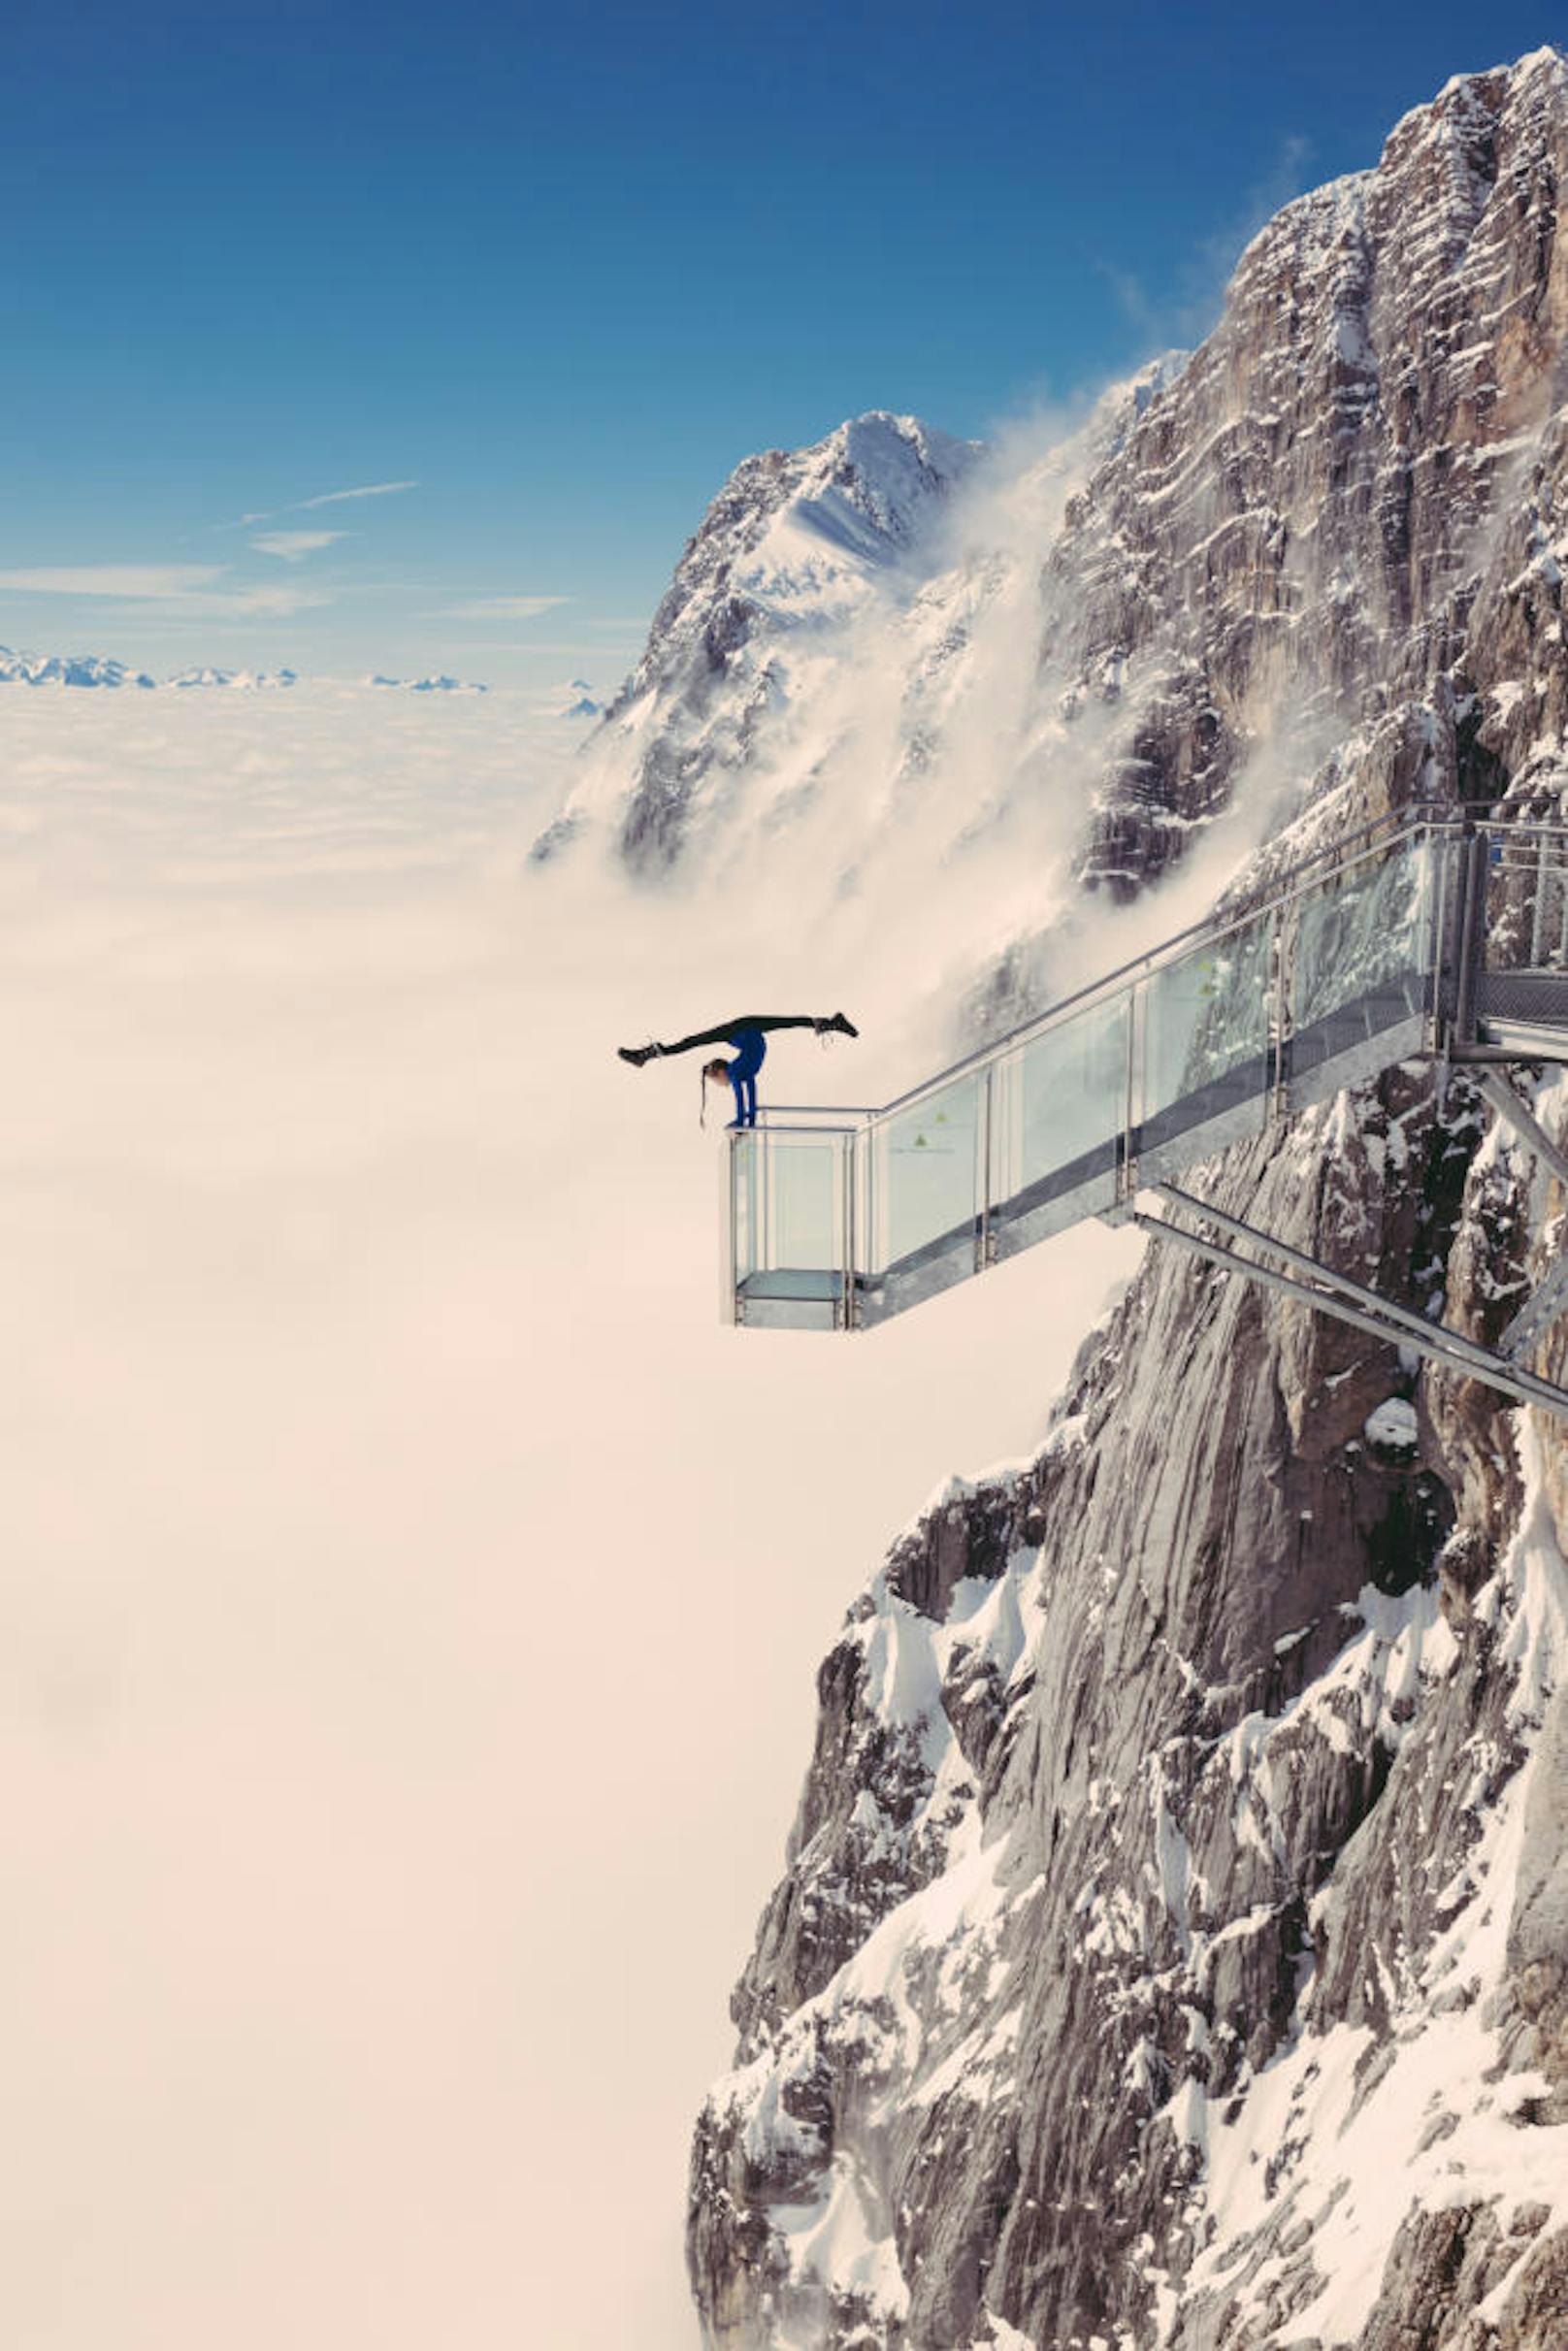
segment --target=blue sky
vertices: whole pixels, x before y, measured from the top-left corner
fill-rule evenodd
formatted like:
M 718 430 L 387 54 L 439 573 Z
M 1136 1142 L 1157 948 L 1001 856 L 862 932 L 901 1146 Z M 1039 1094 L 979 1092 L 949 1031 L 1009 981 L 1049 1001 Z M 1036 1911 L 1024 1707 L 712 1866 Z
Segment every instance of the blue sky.
M 733 463 L 754 448 L 807 442 L 866 407 L 913 411 L 960 435 L 1083 393 L 1161 345 L 1202 333 L 1238 246 L 1271 209 L 1308 184 L 1372 162 L 1391 122 L 1449 77 L 1566 36 L 1563 11 L 1466 5 L 1193 6 L 825 5 L 548 10 L 383 6 L 25 0 L 10 20 L 0 105 L 0 199 L 4 212 L 0 643 L 113 652 L 162 669 L 208 658 L 346 671 L 373 667 L 537 682 L 577 671 L 605 686 L 627 668 L 679 549 Z

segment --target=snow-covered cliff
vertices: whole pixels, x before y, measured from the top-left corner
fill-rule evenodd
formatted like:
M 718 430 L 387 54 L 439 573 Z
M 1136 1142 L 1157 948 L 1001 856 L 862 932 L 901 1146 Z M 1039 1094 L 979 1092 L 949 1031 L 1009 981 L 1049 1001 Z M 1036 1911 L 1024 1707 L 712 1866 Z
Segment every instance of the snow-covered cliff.
M 818 1737 L 787 1861 L 735 1995 L 736 2064 L 703 2107 L 693 2159 L 688 2250 L 705 2341 L 719 2351 L 1047 2350 L 1562 2351 L 1568 2313 L 1568 1429 L 1203 1266 L 1155 1257 L 1085 1349 L 1033 1461 L 934 1498 L 859 1598 L 820 1674 Z M 1568 484 L 1568 253 L 1557 245 L 1557 191 L 1568 169 L 1568 64 L 1550 50 L 1450 86 L 1394 129 L 1378 168 L 1288 207 L 1242 256 L 1219 329 L 1186 367 L 1130 390 L 1041 506 L 1032 561 L 942 545 L 880 641 L 924 647 L 896 678 L 880 790 L 937 774 L 959 801 L 930 839 L 946 854 L 1033 798 L 1050 800 L 1082 881 L 1130 896 L 1181 862 L 1224 809 L 1247 811 L 1260 865 L 1407 800 L 1565 807 L 1561 555 Z M 1212 1164 L 1200 1184 L 1232 1210 L 1396 1295 L 1491 1337 L 1563 1238 L 1568 1202 L 1464 1086 L 1412 1065 Z M 720 857 L 772 807 L 807 733 L 827 791 L 837 717 L 810 719 L 756 582 L 726 640 L 704 635 L 722 591 L 699 539 L 601 744 L 598 779 L 564 831 L 612 818 L 626 854 Z M 996 609 L 1030 614 L 1029 650 L 988 799 L 951 752 L 964 688 L 996 652 Z M 917 429 L 875 421 L 910 443 L 911 516 L 960 471 Z M 1562 1080 L 1539 1090 L 1548 1127 L 1568 1127 Z M 821 457 L 757 462 L 796 483 Z M 745 526 L 768 540 L 794 488 Z M 815 681 L 835 715 L 853 700 L 826 669 Z M 1568 1369 L 1560 1329 L 1539 1357 L 1552 1377 Z
M 1108 394 L 1076 433 L 1030 437 L 995 453 L 948 438 L 914 419 L 870 413 L 798 454 L 772 451 L 740 465 L 709 509 L 655 616 L 640 664 L 609 705 L 564 809 L 535 846 L 539 863 L 595 833 L 639 873 L 713 872 L 773 857 L 785 835 L 850 889 L 889 835 L 926 824 L 927 870 L 985 820 L 979 776 L 1007 777 L 1013 801 L 1045 716 L 1032 649 L 1040 628 L 1038 568 L 1072 492 L 1126 433 L 1179 363 L 1166 358 Z

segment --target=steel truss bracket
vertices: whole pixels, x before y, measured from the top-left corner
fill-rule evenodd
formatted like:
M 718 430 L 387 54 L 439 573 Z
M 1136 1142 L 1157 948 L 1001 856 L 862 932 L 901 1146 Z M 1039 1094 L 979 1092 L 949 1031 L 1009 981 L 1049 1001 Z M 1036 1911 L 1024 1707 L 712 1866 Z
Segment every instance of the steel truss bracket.
M 1485 1067 L 1475 1074 L 1473 1081 L 1486 1099 L 1535 1156 L 1568 1188 L 1568 1154 L 1551 1138 L 1508 1078 L 1497 1067 Z
M 1498 1350 L 1508 1359 L 1517 1361 L 1527 1354 L 1568 1307 L 1568 1253 L 1558 1257 L 1525 1304 L 1499 1335 Z
M 1520 1097 L 1511 1081 L 1496 1069 L 1486 1069 L 1474 1080 L 1483 1095 L 1538 1159 L 1568 1189 L 1568 1156 L 1550 1136 Z M 1499 1354 L 1515 1361 L 1527 1353 L 1568 1307 L 1568 1257 L 1566 1253 L 1550 1268 L 1536 1290 L 1499 1336 Z
M 1568 1419 L 1568 1393 L 1452 1327 L 1430 1322 L 1421 1316 L 1170 1184 L 1155 1187 L 1167 1211 L 1162 1216 L 1135 1210 L 1133 1222 L 1150 1233 L 1176 1242 L 1223 1270 L 1238 1273 L 1317 1311 L 1323 1312 L 1393 1346 L 1411 1348 L 1462 1376 L 1472 1378 L 1507 1395 Z M 1216 1228 L 1223 1238 L 1214 1241 L 1191 1228 L 1196 1220 Z M 1257 1257 L 1238 1255 L 1236 1244 L 1258 1253 Z
M 1136 1220 L 1138 1212 L 1133 1197 L 1120 1200 L 1096 1212 L 1096 1221 L 1106 1226 L 1115 1228 Z

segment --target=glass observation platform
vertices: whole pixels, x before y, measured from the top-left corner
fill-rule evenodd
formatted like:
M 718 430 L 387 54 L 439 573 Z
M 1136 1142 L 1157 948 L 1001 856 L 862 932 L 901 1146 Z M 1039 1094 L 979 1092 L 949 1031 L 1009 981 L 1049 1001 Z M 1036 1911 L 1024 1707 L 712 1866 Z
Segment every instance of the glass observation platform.
M 867 1329 L 1087 1218 L 1130 1216 L 1139 1192 L 1170 1187 L 1187 1168 L 1403 1060 L 1437 1054 L 1451 1061 L 1568 1061 L 1568 828 L 1414 817 L 1374 827 L 1288 874 L 1264 902 L 1185 932 L 878 1110 L 765 1110 L 756 1128 L 731 1131 L 723 1171 L 723 1313 L 747 1327 Z

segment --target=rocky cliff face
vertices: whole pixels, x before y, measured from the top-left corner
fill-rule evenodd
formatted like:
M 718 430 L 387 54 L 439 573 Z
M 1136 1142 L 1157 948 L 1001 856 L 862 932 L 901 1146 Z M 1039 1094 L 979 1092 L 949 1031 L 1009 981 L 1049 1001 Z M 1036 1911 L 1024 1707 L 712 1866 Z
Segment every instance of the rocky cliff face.
M 1049 559 L 1048 652 L 1089 686 L 1098 676 L 1137 710 L 1130 736 L 1101 794 L 1090 868 L 1138 887 L 1212 808 L 1249 748 L 1287 716 L 1328 739 L 1417 696 L 1473 698 L 1475 659 L 1492 654 L 1497 598 L 1553 531 L 1568 264 L 1554 233 L 1563 144 L 1560 60 L 1547 51 L 1517 69 L 1459 81 L 1396 127 L 1376 171 L 1335 183 L 1287 208 L 1242 255 L 1219 329 L 1146 419 L 1128 450 L 1079 498 Z M 1464 793 L 1494 798 L 1483 727 L 1476 728 L 1455 779 Z
M 821 1673 L 818 1737 L 788 1858 L 736 1993 L 737 2065 L 707 2100 L 694 2146 L 688 2249 L 705 2342 L 716 2351 L 1048 2350 L 1562 2351 L 1568 2314 L 1568 1428 L 1159 1247 L 1084 1352 L 1029 1466 L 934 1500 L 857 1602 Z M 1290 207 L 1243 256 L 1220 330 L 1091 473 L 1039 556 L 1038 680 L 1065 735 L 1100 714 L 1080 870 L 1121 892 L 1144 887 L 1217 811 L 1250 791 L 1280 815 L 1272 859 L 1410 798 L 1563 808 L 1564 271 L 1555 200 L 1568 150 L 1568 65 L 1550 52 L 1455 83 L 1394 130 L 1379 169 Z M 1560 1245 L 1568 1202 L 1461 1083 L 1412 1065 L 1214 1163 L 1199 1183 L 1217 1202 L 1383 1290 L 1491 1337 Z M 1264 752 L 1283 728 L 1316 754 L 1284 794 Z M 1539 1092 L 1546 1124 L 1568 1125 L 1561 1079 Z M 1568 1372 L 1568 1332 L 1557 1329 L 1539 1367 Z

